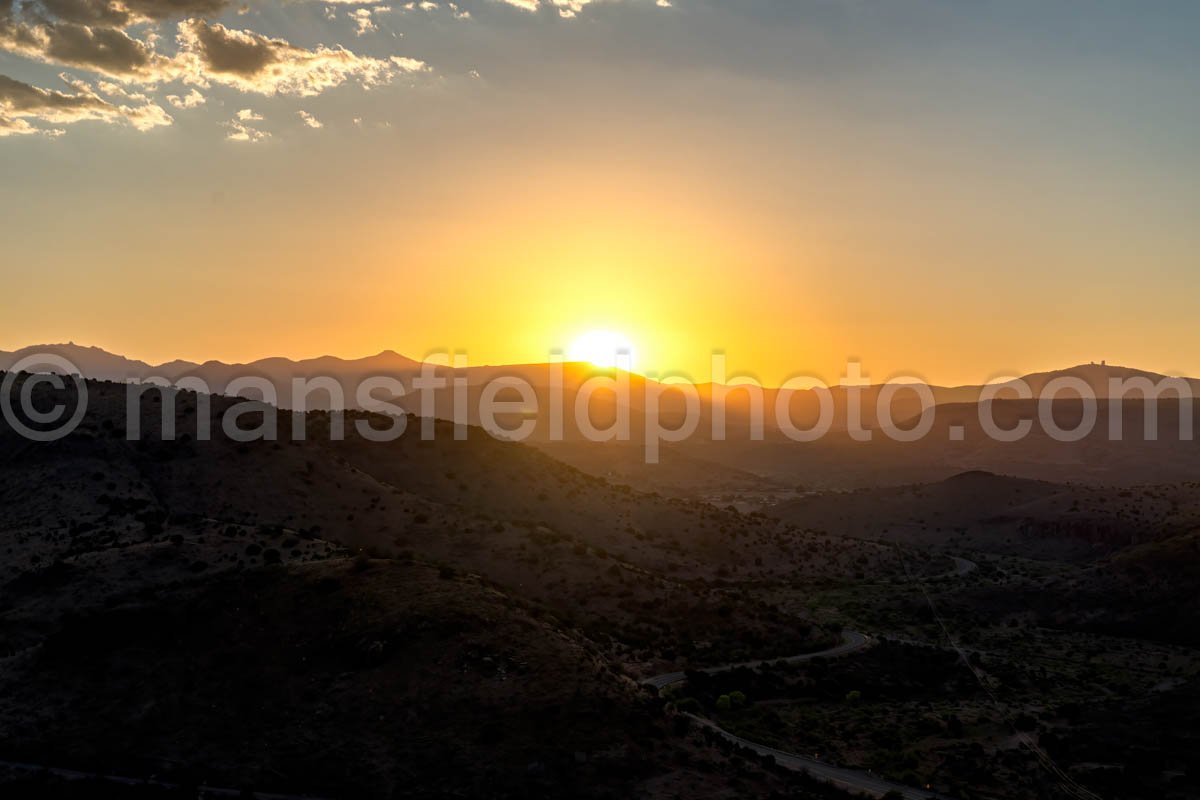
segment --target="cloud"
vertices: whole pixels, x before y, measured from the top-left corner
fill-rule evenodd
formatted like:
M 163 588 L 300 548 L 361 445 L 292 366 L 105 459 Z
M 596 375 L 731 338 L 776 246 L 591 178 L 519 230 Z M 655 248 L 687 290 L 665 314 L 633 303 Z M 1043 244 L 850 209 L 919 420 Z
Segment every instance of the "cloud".
M 347 15 L 354 23 L 356 27 L 355 34 L 360 37 L 370 32 L 375 32 L 379 30 L 373 19 L 373 14 L 390 12 L 392 9 L 387 6 L 379 6 L 372 8 L 360 8 L 350 11 Z
M 356 27 L 356 35 L 361 36 L 369 32 L 373 32 L 378 31 L 378 27 L 373 21 L 371 17 L 371 10 L 366 8 L 359 8 L 348 13 L 349 18 L 353 21 Z
M 112 2 L 98 2 L 94 0 L 40 0 L 31 7 L 49 18 L 54 18 L 63 22 L 106 27 L 124 28 L 134 22 L 134 16 L 125 5 Z
M 137 102 L 149 102 L 149 98 L 144 94 L 140 92 L 130 92 L 121 85 L 108 81 L 102 80 L 97 83 L 100 92 L 108 96 L 131 100 Z
M 589 4 L 592 0 L 551 0 L 552 4 L 559 9 L 560 16 L 568 18 L 572 18 L 582 11 L 584 7 Z
M 97 88 L 79 79 L 63 76 L 74 93 L 52 92 L 7 79 L 0 119 L 0 136 L 61 133 L 38 124 L 59 121 L 66 124 L 87 119 L 119 122 L 141 130 L 171 124 L 171 117 L 147 96 L 158 85 L 182 80 L 187 90 L 165 95 L 164 106 L 182 110 L 197 108 L 207 101 L 203 90 L 217 83 L 250 94 L 310 97 L 350 82 L 368 88 L 390 83 L 401 76 L 429 71 L 423 61 L 402 57 L 381 58 L 359 55 L 340 45 L 319 45 L 311 49 L 249 30 L 232 29 L 206 18 L 233 9 L 232 0 L 0 0 L 0 53 L 10 53 L 41 63 L 62 65 L 92 73 Z M 377 30 L 375 14 L 392 9 L 376 0 L 349 0 L 361 7 L 348 11 L 359 35 Z M 172 25 L 177 52 L 160 52 L 160 26 L 175 17 L 184 17 Z M 229 137 L 241 141 L 260 141 L 268 135 L 248 128 L 243 120 L 235 120 L 239 126 Z
M 198 91 L 193 89 L 189 94 L 183 97 L 176 95 L 168 95 L 165 100 L 175 108 L 184 110 L 198 107 L 205 104 L 206 98 Z
M 229 129 L 225 139 L 230 141 L 252 143 L 260 142 L 270 138 L 270 134 L 245 125 L 236 121 L 231 121 L 224 124 Z
M 583 11 L 585 7 L 600 0 L 497 0 L 497 1 L 522 10 L 532 12 L 538 11 L 543 3 L 558 10 L 560 16 L 568 19 L 575 18 Z M 655 5 L 662 8 L 672 8 L 672 0 L 656 0 Z
M 161 20 L 173 17 L 197 15 L 214 16 L 225 10 L 231 3 L 227 0 L 123 0 L 123 4 L 136 14 L 151 20 Z
M 270 138 L 270 134 L 255 128 L 245 123 L 251 122 L 262 121 L 263 117 L 250 109 L 244 109 L 239 111 L 234 119 L 221 124 L 227 129 L 226 139 L 230 141 L 249 143 L 258 143 Z
M 36 61 L 76 67 L 121 79 L 138 78 L 147 82 L 155 82 L 165 77 L 164 72 L 169 66 L 169 60 L 155 53 L 152 46 L 131 36 L 117 28 L 92 27 L 75 23 L 50 23 L 30 25 L 12 19 L 0 17 L 0 48 Z
M 414 59 L 400 58 L 382 59 L 360 56 L 340 46 L 332 48 L 321 45 L 311 50 L 250 31 L 229 29 L 220 24 L 211 24 L 199 19 L 189 19 L 179 25 L 178 41 L 180 46 L 179 62 L 187 81 L 203 87 L 214 81 L 245 92 L 269 95 L 279 94 L 308 97 L 317 95 L 328 89 L 353 81 L 367 88 L 388 83 L 398 74 L 427 71 L 426 64 Z
M 141 22 L 159 22 L 175 17 L 195 15 L 214 16 L 222 12 L 230 5 L 229 0 L 36 0 L 24 6 L 34 12 L 59 21 L 98 26 L 122 28 Z
M 304 110 L 299 110 L 297 114 L 308 128 L 319 129 L 324 127 L 322 122 L 319 121 L 316 117 Z
M 193 14 L 208 15 L 220 13 L 228 4 L 228 0 L 33 0 L 17 3 L 12 0 L 0 0 L 0 49 L 37 61 L 81 68 L 119 79 L 153 83 L 175 78 L 170 59 L 155 52 L 156 32 L 151 29 L 142 40 L 133 36 L 125 30 L 140 23 L 157 23 L 172 17 Z
M 11 136 L 44 134 L 42 135 L 60 135 L 64 132 L 60 129 L 46 129 L 38 128 L 32 125 L 26 119 L 12 119 L 0 116 L 0 139 Z
M 149 103 L 139 106 L 118 105 L 108 102 L 93 92 L 87 84 L 69 76 L 63 77 L 77 92 L 72 94 L 40 88 L 0 75 L 0 131 L 3 136 L 27 134 L 37 132 L 56 135 L 62 131 L 48 131 L 31 125 L 30 120 L 51 124 L 71 124 L 83 121 L 98 121 L 113 124 L 126 124 L 141 131 L 172 124 L 172 118 L 159 106 Z

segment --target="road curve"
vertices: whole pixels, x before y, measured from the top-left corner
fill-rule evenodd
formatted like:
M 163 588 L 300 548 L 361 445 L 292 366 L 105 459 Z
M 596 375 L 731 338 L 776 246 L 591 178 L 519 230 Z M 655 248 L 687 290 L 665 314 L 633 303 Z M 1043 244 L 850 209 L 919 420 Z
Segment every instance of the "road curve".
M 878 798 L 895 791 L 905 800 L 952 800 L 944 795 L 885 780 L 867 772 L 840 767 L 815 759 L 780 750 L 744 739 L 723 729 L 711 720 L 689 713 L 684 714 L 699 725 L 712 731 L 731 743 L 748 749 L 760 755 L 773 757 L 778 765 L 788 770 L 805 772 L 813 777 L 845 790 L 862 793 Z M 843 632 L 843 640 L 839 645 L 821 651 L 780 659 L 766 659 L 697 670 L 711 675 L 741 668 L 757 668 L 767 664 L 804 662 L 811 660 L 847 655 L 865 648 L 872 643 L 872 639 L 861 633 L 847 630 Z M 641 683 L 659 690 L 686 680 L 686 672 L 671 672 L 649 678 Z M 963 567 L 956 558 L 956 566 Z
M 768 664 L 787 663 L 798 663 L 821 658 L 830 658 L 849 654 L 865 648 L 871 643 L 871 639 L 865 635 L 854 631 L 844 631 L 841 643 L 825 650 L 795 656 L 776 659 L 764 659 L 695 670 L 707 674 L 717 674 L 743 668 L 755 669 Z M 686 672 L 672 672 L 659 675 L 643 680 L 642 684 L 661 690 L 666 687 L 686 680 Z
M 778 765 L 793 771 L 802 771 L 817 779 L 848 791 L 862 793 L 881 798 L 889 792 L 896 792 L 906 800 L 950 800 L 946 796 L 888 781 L 865 772 L 843 768 L 814 759 L 797 755 L 746 740 L 721 728 L 710 720 L 688 713 L 688 717 L 701 726 L 709 729 L 733 744 L 749 749 L 760 755 L 773 757 Z

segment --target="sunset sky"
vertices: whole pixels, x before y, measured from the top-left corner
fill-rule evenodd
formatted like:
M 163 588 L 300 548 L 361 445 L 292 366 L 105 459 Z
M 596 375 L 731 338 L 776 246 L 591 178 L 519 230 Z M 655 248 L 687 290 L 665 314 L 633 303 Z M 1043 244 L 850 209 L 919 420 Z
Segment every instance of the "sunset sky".
M 640 369 L 708 378 L 709 353 L 723 349 L 731 367 L 776 385 L 797 372 L 837 380 L 848 357 L 861 360 L 872 379 L 915 374 L 946 385 L 1098 359 L 1200 376 L 1195 307 L 1200 278 L 1200 8 L 1197 2 L 952 2 L 948 0 L 458 0 L 454 3 L 179 0 L 0 0 L 0 350 L 71 339 L 149 361 L 365 355 L 391 348 L 417 358 L 438 349 L 464 349 L 473 364 L 540 361 L 591 329 L 618 330 L 637 345 Z

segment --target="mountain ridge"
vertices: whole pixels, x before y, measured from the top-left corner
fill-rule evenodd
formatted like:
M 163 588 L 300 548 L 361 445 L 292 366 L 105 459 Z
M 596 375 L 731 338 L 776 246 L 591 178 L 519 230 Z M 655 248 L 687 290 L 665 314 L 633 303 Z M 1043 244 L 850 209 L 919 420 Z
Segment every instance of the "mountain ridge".
M 407 371 L 420 369 L 422 362 L 388 348 L 372 355 L 350 358 L 328 355 L 299 359 L 282 356 L 270 356 L 247 362 L 226 362 L 213 358 L 200 363 L 181 358 L 155 365 L 95 346 L 67 342 L 31 345 L 11 351 L 0 351 L 0 370 L 7 370 L 19 360 L 29 355 L 52 354 L 64 357 L 81 367 L 84 377 L 100 380 L 113 379 L 90 373 L 96 370 L 95 362 L 90 369 L 84 365 L 90 360 L 128 365 L 125 380 L 144 379 L 150 377 L 178 378 L 200 369 L 263 369 L 269 367 L 306 368 L 320 364 L 334 367 L 389 366 Z M 1187 381 L 1194 387 L 1200 387 L 1200 378 L 1176 376 L 1135 367 L 1091 362 L 1056 369 L 1030 372 L 998 384 L 1007 385 L 1016 380 L 1023 380 L 1033 388 L 1036 396 L 1050 381 L 1060 378 L 1079 378 L 1098 388 L 1094 382 L 1100 379 L 1147 378 L 1154 381 L 1177 378 Z M 490 373 L 507 370 L 522 375 L 532 370 L 549 369 L 551 363 L 485 364 L 468 366 L 466 372 Z M 946 385 L 930 382 L 907 382 L 903 385 L 926 386 L 936 391 L 952 392 L 981 390 L 990 383 Z M 612 374 L 614 369 L 597 367 L 581 362 L 564 362 L 565 370 L 583 369 L 596 374 Z M 708 381 L 694 384 L 701 392 L 710 392 L 719 385 L 734 390 L 738 386 Z M 628 373 L 637 382 L 660 383 L 637 373 Z M 872 383 L 861 387 L 865 390 L 875 390 L 886 384 Z M 779 392 L 781 387 L 763 386 L 764 391 Z M 835 391 L 845 389 L 834 383 L 829 388 Z M 439 365 L 438 369 L 450 369 Z

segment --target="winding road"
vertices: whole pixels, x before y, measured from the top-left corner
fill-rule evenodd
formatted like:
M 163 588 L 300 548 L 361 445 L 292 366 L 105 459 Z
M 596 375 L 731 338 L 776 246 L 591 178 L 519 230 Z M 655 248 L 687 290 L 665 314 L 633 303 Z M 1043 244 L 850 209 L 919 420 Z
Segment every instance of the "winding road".
M 695 670 L 707 674 L 717 674 L 743 668 L 755 669 L 767 664 L 786 663 L 799 663 L 815 659 L 835 657 L 852 653 L 865 648 L 872 642 L 868 637 L 855 631 L 844 631 L 842 643 L 825 650 L 789 657 L 774 659 L 764 659 Z M 673 672 L 655 676 L 642 681 L 643 685 L 651 686 L 660 690 L 674 684 L 684 682 L 686 678 L 686 672 Z
M 933 792 L 891 782 L 867 772 L 844 768 L 814 759 L 790 753 L 746 740 L 721 728 L 710 720 L 688 713 L 688 717 L 701 726 L 712 730 L 718 735 L 732 743 L 755 752 L 761 756 L 772 756 L 780 767 L 793 771 L 807 773 L 812 777 L 848 791 L 862 793 L 879 798 L 891 792 L 897 793 L 906 800 L 951 800 L 945 796 Z
M 812 758 L 780 750 L 744 739 L 723 729 L 710 719 L 687 713 L 686 716 L 702 727 L 711 730 L 725 740 L 763 756 L 773 757 L 778 765 L 791 771 L 802 772 L 842 789 L 879 798 L 893 791 L 906 800 L 952 800 L 930 790 L 920 789 L 886 780 L 868 772 L 840 767 Z M 844 631 L 842 643 L 826 650 L 780 659 L 766 659 L 697 670 L 709 674 L 716 674 L 742 668 L 754 669 L 768 664 L 795 663 L 847 655 L 868 647 L 873 641 L 867 635 L 853 631 Z M 671 672 L 645 679 L 642 684 L 659 690 L 686 680 L 685 672 Z M 956 566 L 962 566 L 956 558 Z

